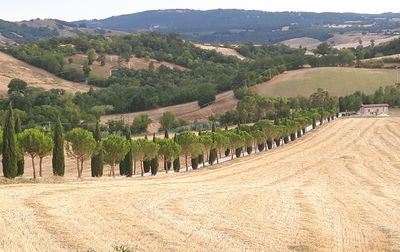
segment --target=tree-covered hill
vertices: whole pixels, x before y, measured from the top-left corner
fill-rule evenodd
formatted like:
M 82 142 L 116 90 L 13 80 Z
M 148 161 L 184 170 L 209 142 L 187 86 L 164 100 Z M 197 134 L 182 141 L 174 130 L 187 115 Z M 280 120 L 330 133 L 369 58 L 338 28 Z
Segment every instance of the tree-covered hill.
M 398 23 L 393 22 L 400 14 L 387 13 L 378 15 L 370 14 L 340 13 L 283 12 L 271 12 L 240 10 L 229 10 L 220 9 L 207 11 L 191 10 L 157 10 L 112 17 L 100 20 L 83 20 L 74 22 L 75 24 L 92 28 L 115 29 L 130 32 L 144 32 L 155 31 L 165 33 L 175 32 L 188 39 L 205 42 L 225 42 L 238 43 L 249 42 L 265 44 L 275 43 L 290 39 L 302 37 L 309 37 L 325 41 L 331 37 L 333 33 L 354 31 L 377 32 L 398 28 Z M 328 25 L 345 24 L 346 28 L 338 29 Z
M 400 14 L 395 13 L 373 14 L 341 13 L 284 12 L 270 12 L 246 10 L 224 9 L 202 11 L 196 10 L 173 10 L 155 10 L 112 17 L 99 20 L 83 20 L 72 22 L 66 22 L 61 20 L 45 19 L 37 19 L 13 23 L 0 20 L 0 43 L 27 43 L 52 36 L 75 36 L 79 34 L 104 35 L 113 35 L 131 33 L 153 32 L 164 33 L 176 33 L 187 39 L 200 42 L 223 43 L 240 43 L 273 44 L 292 39 L 304 37 L 312 38 L 321 41 L 326 41 L 335 34 L 358 32 L 391 35 L 399 33 L 399 22 Z
M 34 28 L 23 24 L 21 25 L 17 24 L 17 23 L 0 20 L 0 35 L 7 39 L 4 44 L 9 43 L 13 44 L 14 43 L 28 43 L 36 41 L 43 38 L 46 38 L 59 35 L 58 33 L 48 28 L 42 27 Z M 2 41 L 0 41 L 0 44 L 2 44 Z
M 81 34 L 96 35 L 118 35 L 127 34 L 126 32 L 107 30 L 99 28 L 91 29 L 92 28 L 81 27 L 72 23 L 55 19 L 38 19 L 16 22 L 9 22 L 0 19 L 0 45 L 25 44 L 53 37 L 77 36 Z
M 113 109 L 108 112 L 119 113 L 133 112 L 194 101 L 198 100 L 200 107 L 213 102 L 217 93 L 235 89 L 245 86 L 250 86 L 267 81 L 284 71 L 302 68 L 306 63 L 315 66 L 348 66 L 353 64 L 354 55 L 351 50 L 337 50 L 326 44 L 321 45 L 315 52 L 318 56 L 305 56 L 305 49 L 293 49 L 282 45 L 262 46 L 255 46 L 249 43 L 235 49 L 249 60 L 241 60 L 232 56 L 226 56 L 216 52 L 202 49 L 174 34 L 163 35 L 154 33 L 146 33 L 138 35 L 112 36 L 86 36 L 53 38 L 30 44 L 14 46 L 3 48 L 3 51 L 34 66 L 42 68 L 62 78 L 79 82 L 85 81 L 90 84 L 102 88 L 83 94 L 77 94 L 75 98 L 76 103 L 84 110 L 89 110 L 95 106 L 109 106 Z M 101 66 L 104 62 L 105 55 L 115 55 L 119 62 L 129 62 L 132 56 L 140 58 L 151 58 L 185 67 L 185 70 L 163 67 L 155 68 L 150 65 L 149 69 L 136 70 L 119 67 L 112 70 L 108 78 L 100 78 L 91 72 L 93 63 L 96 62 L 96 66 Z M 86 55 L 86 59 L 80 67 L 75 64 L 70 56 L 78 55 Z

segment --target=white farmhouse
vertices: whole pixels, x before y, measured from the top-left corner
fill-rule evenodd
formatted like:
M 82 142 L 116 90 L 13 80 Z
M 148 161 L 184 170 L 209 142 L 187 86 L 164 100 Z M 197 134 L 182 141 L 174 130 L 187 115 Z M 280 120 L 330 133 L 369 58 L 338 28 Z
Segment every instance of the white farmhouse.
M 389 113 L 389 105 L 387 104 L 370 104 L 366 105 L 362 105 L 358 113 L 359 115 L 364 116 L 371 116 L 388 115 Z

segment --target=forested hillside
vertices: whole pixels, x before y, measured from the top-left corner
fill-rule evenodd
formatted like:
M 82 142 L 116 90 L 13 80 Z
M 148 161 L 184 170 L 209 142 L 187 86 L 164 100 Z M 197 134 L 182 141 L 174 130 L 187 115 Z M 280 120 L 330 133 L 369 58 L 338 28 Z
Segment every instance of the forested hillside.
M 0 35 L 6 38 L 12 43 L 16 42 L 17 43 L 28 43 L 36 41 L 43 38 L 46 38 L 59 35 L 58 33 L 50 29 L 43 27 L 36 28 L 30 27 L 26 25 L 19 25 L 15 23 L 2 20 L 0 20 Z M 1 46 L 1 40 L 0 43 Z
M 80 82 L 86 82 L 99 88 L 73 95 L 67 94 L 61 90 L 43 91 L 26 86 L 11 87 L 17 91 L 9 91 L 9 97 L 2 100 L 2 107 L 6 108 L 10 100 L 16 108 L 20 110 L 24 123 L 31 125 L 42 123 L 61 115 L 61 119 L 72 126 L 82 123 L 94 123 L 102 115 L 106 114 L 134 112 L 194 101 L 198 101 L 199 106 L 205 106 L 214 101 L 217 94 L 229 90 L 234 90 L 264 82 L 285 71 L 303 68 L 306 65 L 317 66 L 354 66 L 356 58 L 364 57 L 362 53 L 375 50 L 373 47 L 337 50 L 324 42 L 314 50 L 314 55 L 305 55 L 306 49 L 293 49 L 282 45 L 258 46 L 246 43 L 235 49 L 247 59 L 241 60 L 233 56 L 226 56 L 211 50 L 204 50 L 196 46 L 192 42 L 183 40 L 177 35 L 164 35 L 149 33 L 149 34 L 117 36 L 91 36 L 83 35 L 76 37 L 53 38 L 30 44 L 10 46 L 1 50 L 35 66 L 42 68 L 63 78 Z M 129 63 L 133 57 L 156 60 L 173 63 L 184 68 L 154 67 L 151 63 L 149 68 L 137 70 L 123 67 L 124 63 L 112 70 L 108 78 L 100 77 L 91 71 L 93 65 L 104 66 L 106 56 L 113 57 L 120 62 Z M 82 65 L 74 63 L 72 57 L 78 55 L 85 57 Z M 60 113 L 65 110 L 69 113 Z
M 334 33 L 355 31 L 364 32 L 380 32 L 398 28 L 398 24 L 392 21 L 398 18 L 400 14 L 387 13 L 378 15 L 349 13 L 319 13 L 297 12 L 272 12 L 237 10 L 226 10 L 220 9 L 207 11 L 189 10 L 170 10 L 148 11 L 144 12 L 112 17 L 100 20 L 88 20 L 76 21 L 75 24 L 92 28 L 97 28 L 121 30 L 129 32 L 157 31 L 163 33 L 178 33 L 187 39 L 205 42 L 223 42 L 239 43 L 250 42 L 264 44 L 275 43 L 294 38 L 309 37 L 325 42 Z M 344 25 L 341 29 L 333 25 Z
M 113 37 L 93 36 L 85 36 L 62 38 L 53 38 L 32 44 L 10 47 L 4 50 L 15 57 L 67 79 L 75 81 L 82 81 L 87 80 L 90 84 L 104 88 L 85 94 L 77 95 L 76 100 L 80 107 L 87 109 L 94 106 L 105 105 L 113 106 L 112 112 L 130 112 L 198 100 L 200 105 L 205 105 L 214 100 L 217 93 L 246 85 L 252 85 L 264 81 L 285 70 L 301 68 L 306 61 L 303 49 L 290 49 L 284 46 L 277 46 L 260 56 L 256 60 L 242 61 L 232 56 L 225 56 L 214 51 L 204 50 L 174 35 L 143 34 L 139 36 L 118 36 Z M 129 61 L 132 55 L 142 58 L 152 58 L 162 61 L 171 62 L 187 68 L 187 70 L 172 69 L 165 67 L 136 70 L 120 68 L 114 70 L 109 78 L 103 79 L 91 74 L 91 65 L 95 61 L 103 62 L 105 55 L 117 55 L 120 61 Z M 87 55 L 87 59 L 80 69 L 72 68 L 68 57 L 79 53 Z

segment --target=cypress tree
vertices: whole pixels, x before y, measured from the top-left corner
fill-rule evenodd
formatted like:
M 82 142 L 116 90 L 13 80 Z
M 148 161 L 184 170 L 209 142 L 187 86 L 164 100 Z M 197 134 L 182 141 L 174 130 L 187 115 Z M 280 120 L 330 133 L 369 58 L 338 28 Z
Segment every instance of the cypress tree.
M 239 158 L 240 157 L 242 152 L 242 148 L 236 148 L 235 153 L 237 158 Z
M 144 160 L 146 161 L 143 161 L 143 165 L 144 173 L 146 173 L 150 172 L 150 162 L 152 161 L 148 160 Z M 145 137 L 146 142 L 148 139 L 147 134 Z
M 178 156 L 173 162 L 173 166 L 174 172 L 179 172 L 180 170 L 180 159 L 179 154 Z M 176 133 L 174 137 L 174 142 L 176 142 Z
M 227 148 L 225 151 L 225 157 L 228 157 L 230 154 L 230 148 Z M 225 129 L 225 131 L 228 131 L 228 127 L 226 124 Z
M 273 139 L 271 138 L 270 137 L 267 141 L 267 145 L 268 149 L 272 149 L 273 147 Z
M 3 166 L 3 172 L 4 176 L 11 179 L 16 177 L 18 169 L 17 164 L 16 141 L 14 124 L 14 120 L 12 106 L 10 102 L 8 111 L 5 122 L 3 133 L 3 144 L 2 148 L 3 154 L 2 162 Z
M 125 166 L 125 158 L 119 162 L 119 171 L 121 176 L 127 175 L 125 173 L 126 166 L 125 168 Z
M 164 160 L 164 168 L 167 172 L 168 171 L 170 170 L 172 166 L 172 162 L 170 161 L 165 161 L 165 158 Z M 164 137 L 165 139 L 169 139 L 169 135 L 167 130 L 165 130 L 165 134 Z
M 126 139 L 129 141 L 130 145 L 129 144 L 130 148 L 129 151 L 126 155 L 123 161 L 124 175 L 128 176 L 126 177 L 131 177 L 133 174 L 133 155 L 131 147 L 131 135 L 130 130 L 128 127 L 125 132 Z
M 151 173 L 154 177 L 157 174 L 159 165 L 158 161 L 158 157 L 151 159 L 150 163 Z M 153 140 L 154 144 L 156 141 L 156 137 L 154 132 L 153 136 Z
M 56 122 L 54 130 L 53 143 L 54 143 L 52 159 L 53 175 L 58 176 L 64 176 L 65 171 L 65 167 L 64 146 L 64 142 L 63 129 L 61 123 L 60 118 L 57 118 L 57 122 Z
M 322 108 L 320 111 L 320 125 L 324 124 L 323 123 L 324 117 Z
M 104 167 L 103 160 L 103 152 L 101 149 L 99 152 L 92 156 L 91 161 L 91 173 L 92 177 L 101 177 L 103 174 L 103 165 Z M 94 132 L 93 136 L 97 143 L 99 143 L 101 140 L 101 134 L 100 129 L 99 122 L 96 123 L 96 128 Z
M 191 164 L 193 170 L 198 169 L 199 161 L 199 157 L 196 157 L 191 159 Z
M 212 148 L 210 151 L 209 158 L 209 164 L 212 165 L 213 165 L 213 164 L 217 158 L 217 152 L 216 148 Z M 212 126 L 212 142 L 214 147 L 215 141 L 215 131 L 216 131 L 215 127 L 215 123 L 213 123 Z
M 249 147 L 246 147 L 247 154 L 250 155 L 251 155 L 253 148 L 252 146 L 247 146 Z
M 204 164 L 204 154 L 203 153 L 199 155 L 198 158 L 198 163 L 202 164 L 203 162 Z M 202 131 L 201 130 L 198 132 L 198 136 L 201 136 L 202 135 Z
M 18 156 L 17 165 L 17 176 L 22 176 L 24 173 L 24 158 L 23 153 L 19 158 Z M 17 134 L 22 132 L 21 124 L 20 120 L 21 119 L 17 116 L 15 120 L 15 133 Z

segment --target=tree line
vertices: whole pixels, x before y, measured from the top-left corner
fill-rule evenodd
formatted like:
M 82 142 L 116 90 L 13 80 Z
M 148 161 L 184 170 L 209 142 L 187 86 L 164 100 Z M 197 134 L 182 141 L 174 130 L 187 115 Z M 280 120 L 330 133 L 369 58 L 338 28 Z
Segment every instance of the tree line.
M 76 161 L 77 178 L 82 178 L 84 170 L 84 163 L 90 160 L 91 176 L 100 177 L 105 174 L 105 165 L 109 166 L 108 175 L 115 176 L 117 166 L 119 166 L 119 174 L 129 177 L 138 173 L 137 164 L 139 163 L 141 176 L 148 172 L 155 176 L 159 170 L 159 161 L 163 162 L 163 168 L 166 173 L 172 169 L 176 172 L 180 172 L 181 166 L 180 158 L 183 157 L 186 171 L 191 167 L 195 169 L 220 162 L 221 158 L 229 156 L 231 159 L 245 155 L 270 149 L 292 141 L 306 133 L 306 128 L 311 124 L 313 129 L 319 124 L 332 120 L 338 115 L 332 112 L 320 110 L 319 112 L 303 111 L 292 113 L 290 117 L 274 121 L 268 120 L 261 120 L 250 126 L 238 124 L 236 128 L 228 129 L 216 128 L 215 122 L 211 131 L 201 131 L 196 134 L 190 131 L 177 134 L 171 139 L 166 129 L 164 138 L 157 138 L 155 133 L 151 141 L 147 137 L 136 140 L 132 140 L 129 129 L 122 134 L 112 133 L 101 130 L 98 122 L 94 131 L 78 128 L 74 128 L 64 134 L 60 119 L 56 121 L 52 130 L 46 130 L 35 128 L 21 130 L 18 116 L 15 120 L 11 104 L 8 109 L 4 126 L 1 136 L 3 173 L 6 178 L 13 178 L 24 175 L 24 156 L 31 158 L 33 179 L 43 175 L 42 160 L 48 156 L 52 155 L 52 171 L 54 176 L 64 176 L 65 170 L 65 153 Z M 39 169 L 36 163 L 39 158 Z
M 359 91 L 352 93 L 354 94 L 339 97 L 339 108 L 341 112 L 354 112 L 359 110 L 362 104 L 380 104 L 387 103 L 391 107 L 400 107 L 400 87 L 397 83 L 396 85 L 392 85 L 383 87 L 379 87 L 374 93 L 369 95 Z
M 204 106 L 214 101 L 216 94 L 225 91 L 253 85 L 266 81 L 287 70 L 298 69 L 309 63 L 314 66 L 351 65 L 353 56 L 348 50 L 338 50 L 322 45 L 316 52 L 317 56 L 305 56 L 305 49 L 294 49 L 284 46 L 257 46 L 250 44 L 241 45 L 237 50 L 249 59 L 243 61 L 231 56 L 225 56 L 214 51 L 203 50 L 173 34 L 165 35 L 151 33 L 147 34 L 108 37 L 83 35 L 76 37 L 53 38 L 26 45 L 12 46 L 3 50 L 17 58 L 56 74 L 61 77 L 76 81 L 87 81 L 92 85 L 103 88 L 85 93 L 78 93 L 70 98 L 69 106 L 72 111 L 78 107 L 82 119 L 90 118 L 91 124 L 99 113 L 125 113 L 145 110 L 161 106 L 168 106 L 197 100 L 200 106 Z M 117 54 L 121 60 L 129 61 L 131 56 L 150 58 L 174 63 L 189 68 L 185 71 L 164 67 L 156 68 L 152 66 L 148 69 L 142 70 L 122 69 L 114 70 L 109 78 L 101 79 L 90 73 L 90 64 L 96 61 L 104 62 L 105 54 Z M 67 77 L 75 73 L 69 67 L 68 57 L 79 53 L 87 55 L 87 60 L 77 76 L 72 78 Z M 19 94 L 15 93 L 13 103 L 15 108 L 26 111 L 25 107 L 30 107 L 29 99 L 25 100 Z M 44 91 L 42 95 L 46 105 L 54 105 L 59 106 L 59 100 L 45 96 L 58 96 Z M 83 73 L 84 69 L 88 74 Z M 3 109 L 7 107 L 6 103 Z

